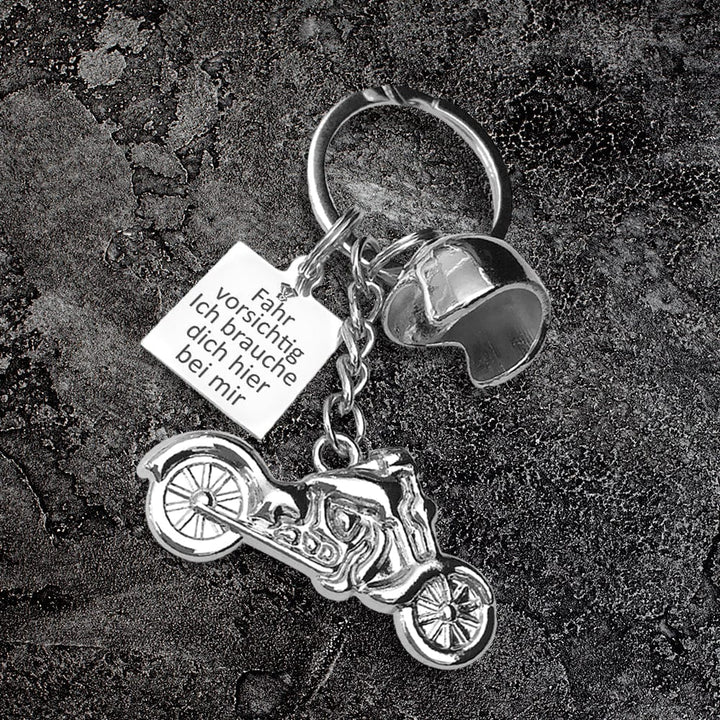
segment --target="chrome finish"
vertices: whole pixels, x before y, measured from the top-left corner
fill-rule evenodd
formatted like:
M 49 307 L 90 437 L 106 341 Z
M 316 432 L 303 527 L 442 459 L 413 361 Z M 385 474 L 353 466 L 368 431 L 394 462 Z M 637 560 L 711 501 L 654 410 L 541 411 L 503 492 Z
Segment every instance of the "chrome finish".
M 332 435 L 327 434 L 318 438 L 313 447 L 313 462 L 315 467 L 318 472 L 324 472 L 330 469 L 324 462 L 323 453 L 327 448 L 333 449 L 336 454 L 347 460 L 347 465 L 352 465 L 357 464 L 360 460 L 360 450 L 357 442 L 346 435 L 345 434 L 333 431 Z
M 333 426 L 332 416 L 333 410 L 338 409 L 341 415 L 343 414 L 341 409 L 346 401 L 344 400 L 342 392 L 336 392 L 327 396 L 323 405 L 323 424 L 325 431 L 325 435 L 332 447 L 337 447 L 336 432 Z M 351 415 L 355 426 L 354 441 L 356 445 L 362 441 L 365 435 L 365 419 L 364 414 L 359 406 L 355 405 L 354 400 L 355 390 L 352 386 L 351 391 L 352 397 L 348 404 L 348 410 L 345 414 Z M 350 381 L 349 376 L 346 382 Z
M 389 292 L 383 310 L 383 325 L 388 338 L 404 346 L 457 346 L 465 351 L 469 376 L 476 387 L 485 387 L 500 384 L 515 376 L 532 361 L 542 347 L 550 317 L 550 300 L 547 291 L 536 274 L 511 245 L 500 239 L 481 235 L 459 234 L 444 236 L 419 249 L 400 275 L 396 284 Z
M 322 266 L 316 252 L 312 267 L 319 268 L 309 278 L 299 278 L 299 268 L 304 258 L 296 258 L 287 270 L 278 270 L 243 243 L 238 242 L 204 275 L 143 339 L 142 346 L 231 419 L 260 440 L 267 434 L 303 389 L 337 350 L 342 322 L 308 292 L 303 283 L 313 287 L 322 278 Z
M 365 386 L 369 377 L 369 366 L 367 358 L 375 343 L 375 333 L 373 324 L 382 310 L 384 295 L 382 288 L 368 277 L 364 257 L 365 248 L 370 247 L 377 249 L 371 240 L 364 238 L 353 242 L 350 255 L 352 279 L 348 287 L 349 314 L 343 323 L 340 334 L 345 350 L 336 363 L 341 388 L 340 392 L 330 394 L 324 402 L 323 413 L 324 436 L 315 444 L 314 460 L 317 471 L 325 469 L 325 465 L 319 454 L 318 448 L 330 447 L 340 457 L 354 464 L 349 446 L 354 454 L 360 453 L 360 445 L 366 442 L 364 413 L 356 404 L 356 398 Z M 354 438 L 343 443 L 338 441 L 339 434 L 333 426 L 332 413 L 335 409 L 340 417 L 352 416 L 355 427 Z
M 315 245 L 308 255 L 303 258 L 298 266 L 298 280 L 295 288 L 300 295 L 308 296 L 319 284 L 323 277 L 325 264 L 329 256 L 351 235 L 354 228 L 362 218 L 363 214 L 357 207 L 351 207 L 340 216 L 327 231 L 323 238 Z
M 364 460 L 345 469 L 320 471 L 293 483 L 275 480 L 257 453 L 242 440 L 226 433 L 191 432 L 164 441 L 144 457 L 138 467 L 138 476 L 150 481 L 146 508 L 149 527 L 162 546 L 181 558 L 194 561 L 215 559 L 245 542 L 307 575 L 318 592 L 329 599 L 343 600 L 353 596 L 375 611 L 393 614 L 397 634 L 407 650 L 422 663 L 439 668 L 458 668 L 476 661 L 491 643 L 495 628 L 495 604 L 492 590 L 479 572 L 465 562 L 441 552 L 433 531 L 434 505 L 422 496 L 412 459 L 406 450 L 389 448 L 374 451 Z M 183 501 L 181 510 L 173 503 Z
M 407 235 L 393 242 L 388 246 L 379 251 L 370 261 L 368 269 L 368 276 L 373 279 L 379 275 L 381 271 L 387 271 L 390 263 L 396 258 L 412 250 L 416 250 L 421 246 L 435 240 L 440 237 L 440 233 L 433 229 L 424 229 Z M 397 276 L 394 272 L 394 278 L 390 285 L 394 285 L 397 281 Z
M 469 114 L 448 100 L 434 98 L 424 93 L 402 86 L 385 85 L 364 90 L 345 97 L 327 112 L 316 129 L 311 142 L 308 159 L 308 179 L 309 197 L 316 219 L 323 229 L 328 230 L 339 216 L 327 184 L 325 165 L 326 154 L 332 140 L 342 125 L 352 117 L 369 108 L 390 105 L 415 108 L 433 115 L 451 127 L 478 157 L 482 164 L 489 181 L 493 206 L 493 224 L 489 234 L 503 239 L 509 226 L 512 211 L 511 188 L 508 173 L 499 151 L 487 133 Z M 381 279 L 392 282 L 393 274 L 382 270 Z M 352 243 L 347 239 L 342 246 L 346 254 L 350 254 Z
M 382 279 L 390 288 L 383 312 L 383 325 L 389 338 L 403 346 L 449 345 L 464 348 L 471 382 L 478 387 L 497 385 L 517 375 L 537 355 L 545 337 L 550 314 L 549 296 L 538 277 L 516 251 L 503 240 L 511 218 L 511 191 L 508 173 L 496 146 L 475 120 L 454 104 L 405 87 L 388 85 L 365 90 L 344 98 L 323 117 L 313 137 L 308 158 L 308 181 L 310 200 L 317 220 L 324 229 L 330 227 L 338 216 L 326 179 L 325 158 L 330 143 L 341 126 L 357 113 L 376 106 L 391 105 L 414 107 L 437 117 L 450 126 L 473 150 L 481 161 L 490 183 L 493 206 L 493 225 L 489 235 L 443 235 L 433 230 L 420 231 L 400 239 L 362 263 L 367 280 Z M 403 268 L 389 266 L 398 256 L 416 248 L 415 257 Z M 353 248 L 352 237 L 348 236 L 342 244 L 343 251 L 350 255 Z

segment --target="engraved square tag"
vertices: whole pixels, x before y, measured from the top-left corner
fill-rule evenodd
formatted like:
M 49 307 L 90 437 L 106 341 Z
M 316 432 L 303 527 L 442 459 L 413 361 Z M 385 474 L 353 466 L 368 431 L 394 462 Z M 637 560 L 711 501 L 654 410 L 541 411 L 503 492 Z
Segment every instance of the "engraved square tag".
M 296 289 L 298 261 L 286 270 L 278 270 L 244 244 L 238 242 L 218 262 L 150 332 L 142 341 L 142 346 L 233 420 L 261 440 L 338 347 L 341 321 L 311 295 L 298 295 Z

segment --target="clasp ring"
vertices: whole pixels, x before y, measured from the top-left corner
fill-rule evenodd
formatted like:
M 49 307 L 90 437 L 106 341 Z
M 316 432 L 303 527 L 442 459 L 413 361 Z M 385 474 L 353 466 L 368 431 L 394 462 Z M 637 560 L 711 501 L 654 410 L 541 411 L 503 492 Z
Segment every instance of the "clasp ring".
M 355 115 L 370 108 L 386 105 L 394 105 L 419 109 L 436 117 L 448 125 L 466 142 L 481 161 L 489 182 L 493 207 L 493 224 L 489 234 L 494 237 L 504 238 L 510 222 L 512 209 L 511 190 L 509 175 L 498 149 L 484 129 L 466 112 L 448 100 L 434 98 L 424 93 L 402 86 L 385 85 L 366 89 L 349 95 L 332 107 L 322 119 L 313 136 L 309 150 L 307 175 L 310 201 L 317 221 L 326 232 L 337 221 L 339 214 L 328 187 L 325 168 L 326 156 L 330 143 L 342 125 Z M 342 250 L 349 256 L 353 240 L 349 237 L 342 242 Z
M 360 458 L 360 451 L 357 444 L 349 437 L 341 433 L 336 433 L 335 436 L 338 446 L 341 451 L 339 455 L 348 461 L 348 467 L 357 464 Z M 315 443 L 313 449 L 313 460 L 315 468 L 319 472 L 328 472 L 328 467 L 323 460 L 322 454 L 326 447 L 332 445 L 330 440 L 326 435 L 322 435 Z
M 296 287 L 297 292 L 302 295 L 309 295 L 322 279 L 327 258 L 347 236 L 351 235 L 353 228 L 361 220 L 363 213 L 354 206 L 347 209 L 332 225 L 321 240 L 313 247 L 308 255 L 303 258 L 298 267 L 298 279 Z

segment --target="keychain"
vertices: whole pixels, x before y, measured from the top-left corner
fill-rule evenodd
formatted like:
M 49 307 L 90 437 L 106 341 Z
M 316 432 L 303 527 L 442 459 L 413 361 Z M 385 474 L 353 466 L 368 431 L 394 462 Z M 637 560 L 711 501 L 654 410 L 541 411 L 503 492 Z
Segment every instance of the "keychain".
M 277 270 L 240 242 L 234 246 L 143 340 L 143 346 L 255 437 L 262 438 L 341 343 L 344 349 L 336 362 L 341 390 L 326 397 L 323 408 L 324 433 L 313 446 L 314 473 L 294 482 L 275 479 L 251 445 L 230 434 L 207 431 L 185 433 L 161 442 L 140 461 L 138 475 L 149 482 L 145 514 L 156 541 L 172 553 L 191 562 L 217 559 L 246 543 L 306 574 L 318 592 L 335 601 L 354 596 L 375 611 L 393 614 L 398 639 L 415 658 L 432 667 L 451 669 L 474 663 L 490 645 L 496 628 L 494 593 L 481 573 L 467 563 L 440 550 L 433 529 L 435 505 L 422 494 L 411 454 L 400 448 L 368 449 L 364 415 L 356 400 L 369 380 L 369 358 L 375 342 L 374 324 L 380 317 L 387 336 L 404 346 L 451 345 L 464 349 L 471 382 L 481 388 L 512 378 L 536 356 L 549 320 L 549 299 L 541 281 L 515 250 L 502 239 L 510 219 L 510 188 L 507 172 L 494 144 L 473 119 L 454 105 L 403 87 L 385 87 L 352 94 L 332 108 L 316 130 L 310 149 L 308 175 L 311 204 L 325 235 L 306 257 L 296 259 L 286 271 Z M 352 234 L 361 217 L 354 208 L 339 216 L 327 187 L 323 161 L 332 138 L 346 120 L 368 107 L 390 104 L 411 106 L 434 114 L 452 127 L 476 152 L 489 178 L 494 210 L 492 236 L 415 231 L 382 249 L 372 240 Z M 311 296 L 323 277 L 323 266 L 337 249 L 349 257 L 348 315 L 342 322 Z M 336 418 L 351 419 L 354 433 L 338 432 Z M 328 454 L 345 465 L 337 470 L 329 466 Z M 410 260 L 400 267 L 392 264 L 410 252 Z

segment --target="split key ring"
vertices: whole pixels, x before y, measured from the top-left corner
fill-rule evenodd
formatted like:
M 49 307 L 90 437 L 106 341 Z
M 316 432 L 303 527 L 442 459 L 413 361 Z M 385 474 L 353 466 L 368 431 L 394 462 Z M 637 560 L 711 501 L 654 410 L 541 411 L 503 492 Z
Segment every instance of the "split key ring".
M 340 216 L 328 187 L 325 166 L 327 151 L 334 137 L 345 122 L 360 112 L 375 107 L 390 105 L 415 108 L 433 115 L 451 127 L 479 158 L 489 181 L 493 208 L 493 223 L 489 235 L 500 239 L 504 238 L 510 223 L 512 210 L 511 187 L 508 172 L 498 149 L 484 129 L 466 112 L 448 100 L 434 98 L 422 92 L 403 86 L 386 86 L 370 88 L 349 95 L 332 107 L 322 119 L 313 136 L 309 149 L 307 175 L 310 201 L 316 220 L 327 232 Z M 347 237 L 341 245 L 343 251 L 350 256 L 352 237 Z M 382 278 L 393 283 L 397 276 L 384 277 L 380 274 Z

